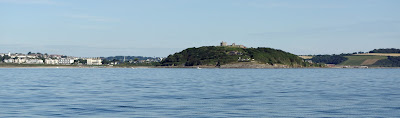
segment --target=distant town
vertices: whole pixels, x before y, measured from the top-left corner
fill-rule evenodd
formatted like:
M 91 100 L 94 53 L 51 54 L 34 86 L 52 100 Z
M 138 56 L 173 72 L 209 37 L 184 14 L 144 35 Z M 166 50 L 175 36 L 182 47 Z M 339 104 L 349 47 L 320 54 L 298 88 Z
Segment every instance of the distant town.
M 39 64 L 60 65 L 108 65 L 129 64 L 143 64 L 156 62 L 160 62 L 163 58 L 159 57 L 154 57 L 132 56 L 123 56 L 101 57 L 77 57 L 57 54 L 37 53 L 28 52 L 27 54 L 19 53 L 13 53 L 10 52 L 6 53 L 0 53 L 0 63 L 13 64 Z

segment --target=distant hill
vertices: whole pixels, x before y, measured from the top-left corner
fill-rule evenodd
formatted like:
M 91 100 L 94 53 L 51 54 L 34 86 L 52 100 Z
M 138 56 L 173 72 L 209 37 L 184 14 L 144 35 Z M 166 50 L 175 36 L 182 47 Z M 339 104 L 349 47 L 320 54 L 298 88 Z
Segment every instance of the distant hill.
M 213 66 L 220 66 L 226 64 L 238 63 L 245 62 L 257 62 L 261 64 L 266 64 L 273 65 L 277 64 L 286 65 L 292 67 L 299 67 L 310 66 L 310 63 L 305 62 L 299 57 L 293 54 L 276 49 L 259 47 L 260 48 L 238 48 L 234 47 L 214 46 L 203 46 L 205 47 L 194 48 L 196 47 L 186 49 L 182 51 L 169 56 L 161 62 L 161 66 L 196 66 L 200 65 Z
M 387 59 L 387 57 L 385 56 L 371 56 L 365 55 L 367 56 L 359 55 L 354 55 L 350 56 L 343 56 L 347 58 L 347 60 L 339 64 L 339 65 L 352 66 L 371 66 L 378 61 L 383 59 Z M 374 65 L 377 66 L 379 65 Z
M 375 49 L 369 53 L 352 53 L 354 54 L 347 53 L 343 53 L 339 55 L 324 55 L 304 56 L 300 56 L 303 57 L 308 57 L 306 58 L 302 58 L 309 60 L 310 57 L 312 57 L 310 60 L 314 63 L 318 63 L 333 64 L 341 66 L 359 66 L 380 67 L 400 67 L 400 53 L 396 53 L 399 49 L 390 48 L 388 49 Z
M 353 56 L 344 56 L 349 59 L 348 60 L 344 62 L 339 64 L 339 65 L 350 66 L 362 66 L 379 67 L 400 67 L 400 57 L 396 56 L 367 56 L 355 55 Z
M 361 66 L 380 67 L 400 67 L 400 57 L 398 56 L 394 56 L 380 55 L 383 53 L 379 53 L 379 55 L 358 54 L 352 55 L 319 55 L 315 56 L 311 59 L 314 63 L 318 63 L 333 64 L 344 66 Z M 368 53 L 371 54 L 375 54 L 373 53 Z
M 400 53 L 364 53 L 362 54 L 353 54 L 356 55 L 363 55 L 366 56 L 364 55 L 375 56 L 400 56 Z

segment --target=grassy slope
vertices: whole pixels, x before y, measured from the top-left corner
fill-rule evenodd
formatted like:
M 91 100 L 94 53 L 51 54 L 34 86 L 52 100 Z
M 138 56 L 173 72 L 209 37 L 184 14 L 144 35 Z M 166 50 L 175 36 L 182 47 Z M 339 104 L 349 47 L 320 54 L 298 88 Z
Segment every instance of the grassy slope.
M 312 59 L 314 57 L 312 56 L 299 56 L 300 58 L 305 59 Z
M 365 61 L 369 59 L 379 59 L 379 60 L 383 59 L 387 59 L 387 57 L 385 56 L 361 56 L 355 55 L 351 56 L 344 56 L 348 58 L 349 59 L 344 62 L 338 65 L 344 65 L 355 66 L 359 66 Z

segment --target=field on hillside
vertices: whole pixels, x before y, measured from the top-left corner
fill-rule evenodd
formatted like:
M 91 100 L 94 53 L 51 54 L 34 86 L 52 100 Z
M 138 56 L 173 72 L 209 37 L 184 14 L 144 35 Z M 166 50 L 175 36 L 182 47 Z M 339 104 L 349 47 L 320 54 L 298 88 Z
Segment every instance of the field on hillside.
M 312 56 L 299 56 L 300 58 L 305 59 L 310 59 L 314 57 Z
M 383 59 L 387 59 L 387 57 L 385 56 L 367 56 L 359 55 L 356 55 L 352 56 L 344 56 L 349 59 L 344 62 L 338 65 L 345 65 L 354 66 L 367 65 L 371 65 L 375 63 L 377 61 Z
M 355 54 L 355 55 L 370 56 L 400 56 L 400 53 L 368 53 L 364 54 Z

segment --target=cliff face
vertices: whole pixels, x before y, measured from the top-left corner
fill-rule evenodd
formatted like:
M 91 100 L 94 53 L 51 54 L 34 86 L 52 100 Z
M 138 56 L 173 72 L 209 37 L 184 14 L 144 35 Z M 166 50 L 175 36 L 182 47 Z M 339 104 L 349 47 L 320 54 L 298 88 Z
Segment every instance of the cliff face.
M 259 65 L 256 67 L 268 68 L 269 66 L 278 64 L 293 67 L 298 67 L 309 66 L 309 64 L 304 62 L 301 58 L 293 54 L 289 53 L 283 51 L 270 48 L 241 48 L 213 46 L 208 46 L 204 47 L 194 48 L 189 48 L 182 51 L 169 56 L 164 60 L 161 63 L 162 66 L 202 66 L 200 65 L 211 66 L 225 67 L 229 66 L 233 67 L 235 65 L 226 65 L 229 64 L 236 64 L 235 66 L 241 67 L 246 65 L 247 66 L 252 66 Z M 257 64 L 245 65 L 247 64 L 242 62 L 257 62 Z M 238 63 L 242 63 L 242 65 L 237 65 Z

